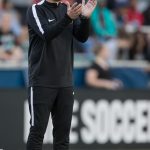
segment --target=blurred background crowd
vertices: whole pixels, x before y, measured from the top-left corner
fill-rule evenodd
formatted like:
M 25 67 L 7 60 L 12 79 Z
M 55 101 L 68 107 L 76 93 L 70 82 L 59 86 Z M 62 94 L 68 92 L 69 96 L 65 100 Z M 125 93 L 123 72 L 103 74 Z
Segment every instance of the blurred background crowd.
M 98 0 L 98 5 L 90 19 L 90 35 L 89 39 L 86 43 L 82 44 L 75 41 L 75 69 L 74 73 L 76 86 L 85 86 L 96 88 L 113 89 L 111 90 L 121 89 L 126 87 L 133 88 L 150 88 L 150 80 L 150 38 L 150 0 Z M 29 6 L 33 3 L 37 3 L 38 0 L 33 1 L 29 0 L 0 0 L 0 68 L 5 66 L 9 67 L 15 65 L 19 66 L 25 64 L 27 65 L 28 51 L 29 42 L 28 41 L 28 32 L 26 22 L 26 11 Z M 73 3 L 72 1 L 69 2 Z

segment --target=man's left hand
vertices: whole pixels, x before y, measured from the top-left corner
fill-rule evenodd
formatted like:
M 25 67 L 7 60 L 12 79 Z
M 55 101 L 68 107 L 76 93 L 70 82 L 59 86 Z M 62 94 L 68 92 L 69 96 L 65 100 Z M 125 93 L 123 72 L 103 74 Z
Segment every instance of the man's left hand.
M 85 0 L 82 0 L 82 16 L 87 17 L 85 18 L 90 18 L 90 17 L 92 14 L 97 4 L 97 0 L 88 0 L 87 4 L 86 2 L 85 4 Z

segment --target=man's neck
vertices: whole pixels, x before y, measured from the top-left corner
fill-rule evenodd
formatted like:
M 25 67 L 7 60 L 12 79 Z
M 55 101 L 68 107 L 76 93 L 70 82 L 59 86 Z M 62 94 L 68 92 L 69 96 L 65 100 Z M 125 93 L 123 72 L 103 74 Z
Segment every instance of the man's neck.
M 52 3 L 59 3 L 61 1 L 50 0 L 46 0 L 47 2 Z

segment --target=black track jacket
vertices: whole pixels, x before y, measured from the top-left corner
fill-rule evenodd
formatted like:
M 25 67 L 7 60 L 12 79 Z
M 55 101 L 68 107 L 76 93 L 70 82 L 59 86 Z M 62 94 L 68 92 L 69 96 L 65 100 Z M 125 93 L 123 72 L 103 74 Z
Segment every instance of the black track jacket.
M 57 87 L 66 87 L 73 86 L 72 80 L 73 60 L 73 38 L 75 37 L 78 41 L 83 42 L 87 40 L 89 33 L 89 19 L 79 19 L 72 21 L 67 15 L 67 6 L 62 3 L 50 3 L 44 0 L 36 5 L 35 4 L 28 9 L 27 16 L 27 20 L 29 32 L 29 40 L 30 44 L 29 49 L 29 86 Z

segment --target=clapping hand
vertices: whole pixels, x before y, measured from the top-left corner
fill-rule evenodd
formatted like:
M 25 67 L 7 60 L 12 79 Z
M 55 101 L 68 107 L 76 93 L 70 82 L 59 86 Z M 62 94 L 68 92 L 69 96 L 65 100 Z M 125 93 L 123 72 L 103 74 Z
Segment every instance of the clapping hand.
M 86 2 L 85 4 L 85 0 L 82 0 L 82 14 L 81 12 L 82 16 L 83 16 L 87 18 L 91 18 L 89 17 L 93 14 L 92 13 L 94 10 L 97 4 L 97 0 L 88 0 L 87 4 Z

